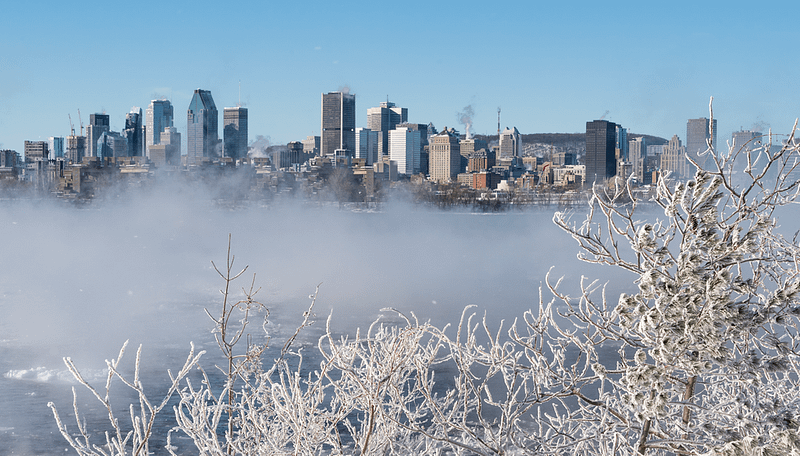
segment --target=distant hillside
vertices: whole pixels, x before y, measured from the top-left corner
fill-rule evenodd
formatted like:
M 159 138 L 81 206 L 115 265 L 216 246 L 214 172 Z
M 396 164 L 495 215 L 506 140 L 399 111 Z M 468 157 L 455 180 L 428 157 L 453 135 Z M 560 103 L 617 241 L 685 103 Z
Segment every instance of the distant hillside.
M 585 133 L 537 133 L 533 134 L 521 134 L 522 140 L 522 156 L 546 156 L 550 153 L 555 152 L 569 152 L 574 153 L 579 157 L 585 155 Z M 645 137 L 648 145 L 660 145 L 667 144 L 668 140 L 658 137 L 644 134 L 628 133 L 629 139 L 640 137 Z M 498 140 L 498 135 L 475 135 L 475 138 L 485 140 L 489 144 L 497 144 Z
M 556 147 L 581 142 L 585 144 L 585 133 L 535 133 L 533 134 L 521 134 L 523 144 L 546 144 L 556 146 Z M 667 144 L 668 140 L 660 137 L 644 134 L 628 133 L 629 139 L 640 137 L 645 137 L 649 145 L 660 145 Z M 499 140 L 497 135 L 475 135 L 475 138 L 485 140 L 489 143 L 495 143 Z

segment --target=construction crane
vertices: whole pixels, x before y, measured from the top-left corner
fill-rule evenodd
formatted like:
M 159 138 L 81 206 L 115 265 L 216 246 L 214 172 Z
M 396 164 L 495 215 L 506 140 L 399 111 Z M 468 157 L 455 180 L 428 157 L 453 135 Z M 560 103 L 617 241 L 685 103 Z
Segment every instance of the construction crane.
M 71 115 L 69 114 L 68 113 L 69 123 L 70 121 L 71 136 L 75 136 L 75 131 L 73 123 L 71 119 Z
M 78 112 L 80 124 L 80 135 L 83 136 L 84 134 L 83 130 L 83 126 L 84 128 L 80 113 L 80 111 L 78 108 Z
M 606 112 L 597 120 L 604 120 L 607 115 L 609 114 L 609 110 L 604 111 Z

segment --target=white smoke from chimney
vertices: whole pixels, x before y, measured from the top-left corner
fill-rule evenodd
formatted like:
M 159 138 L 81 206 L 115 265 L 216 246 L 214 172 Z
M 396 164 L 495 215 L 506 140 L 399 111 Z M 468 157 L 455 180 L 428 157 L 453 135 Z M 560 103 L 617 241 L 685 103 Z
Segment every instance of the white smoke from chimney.
M 466 135 L 466 139 L 471 139 L 472 135 L 470 130 L 472 126 L 474 114 L 474 110 L 471 104 L 464 107 L 461 112 L 457 113 L 458 122 L 465 126 Z
M 271 146 L 270 140 L 270 136 L 257 135 L 255 140 L 250 143 L 248 149 L 248 156 L 251 158 L 267 158 L 266 149 Z

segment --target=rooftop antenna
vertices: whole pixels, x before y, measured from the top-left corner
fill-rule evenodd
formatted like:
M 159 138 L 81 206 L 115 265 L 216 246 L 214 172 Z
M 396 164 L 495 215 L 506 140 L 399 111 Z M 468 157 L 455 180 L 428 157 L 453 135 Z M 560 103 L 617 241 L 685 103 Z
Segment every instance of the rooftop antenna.
M 498 118 L 498 122 L 497 131 L 498 139 L 499 141 L 500 133 L 501 133 L 500 128 L 501 128 L 500 123 L 500 117 L 501 109 L 499 106 L 497 109 Z

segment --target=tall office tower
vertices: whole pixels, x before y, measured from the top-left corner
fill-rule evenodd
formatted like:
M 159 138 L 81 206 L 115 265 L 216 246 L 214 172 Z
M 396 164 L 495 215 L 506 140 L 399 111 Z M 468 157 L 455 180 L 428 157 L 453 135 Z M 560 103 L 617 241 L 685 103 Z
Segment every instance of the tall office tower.
M 652 182 L 646 181 L 645 176 L 647 157 L 647 143 L 645 137 L 638 137 L 628 141 L 628 154 L 629 160 L 632 166 L 632 173 L 640 184 L 649 184 Z
M 606 179 L 613 177 L 616 172 L 616 130 L 617 124 L 604 120 L 586 121 L 586 153 L 585 157 L 586 173 L 586 184 L 602 183 Z
M 48 143 L 50 154 L 50 158 L 64 158 L 64 137 L 48 137 Z
M 97 143 L 101 135 L 105 132 L 110 131 L 110 120 L 109 115 L 96 113 L 90 115 L 90 121 L 87 130 L 87 147 L 86 156 L 91 157 L 97 157 Z
M 145 127 L 143 123 L 142 109 L 134 106 L 130 112 L 126 114 L 125 127 L 122 132 L 122 136 L 127 142 L 127 150 L 128 156 L 145 156 Z
M 458 133 L 453 129 L 449 129 L 445 128 L 440 134 L 435 135 L 430 138 L 429 155 L 429 166 L 431 179 L 437 182 L 456 182 L 458 174 L 460 171 L 461 159 L 459 139 Z
M 146 111 L 146 140 L 147 156 L 150 158 L 149 147 L 159 143 L 161 133 L 167 128 L 173 126 L 173 121 L 174 111 L 170 101 L 165 99 L 159 100 L 152 100 Z
M 388 132 L 396 128 L 399 124 L 407 122 L 408 118 L 408 112 L 407 108 L 396 107 L 394 103 L 388 101 L 386 102 L 381 102 L 379 107 L 368 108 L 367 113 L 367 128 L 380 133 L 378 138 L 380 155 L 385 157 L 389 152 L 389 139 Z
M 26 164 L 35 161 L 45 161 L 49 159 L 49 146 L 47 141 L 24 141 L 24 157 Z
M 420 168 L 421 139 L 419 130 L 415 130 L 405 127 L 397 127 L 389 132 L 389 156 L 390 160 L 397 162 L 398 174 L 404 174 L 409 175 L 418 173 Z
M 497 159 L 499 163 L 501 157 L 510 158 L 518 157 L 520 154 L 521 140 L 521 136 L 518 130 L 514 126 L 513 130 L 507 127 L 499 136 L 500 153 Z
M 224 110 L 223 120 L 224 124 L 223 132 L 224 142 L 224 155 L 233 159 L 234 163 L 238 160 L 246 157 L 248 148 L 248 109 L 243 107 L 226 107 Z
M 67 137 L 67 144 L 66 159 L 74 164 L 81 163 L 86 153 L 86 137 L 84 136 L 71 135 Z
M 732 145 L 734 148 L 734 152 L 741 150 L 744 151 L 753 150 L 762 145 L 761 139 L 762 133 L 757 131 L 741 130 L 732 133 Z
M 305 140 L 301 141 L 303 145 L 303 150 L 305 154 L 309 157 L 319 156 L 320 152 L 320 136 L 308 136 Z
M 378 161 L 379 157 L 378 150 L 378 142 L 379 132 L 366 128 L 356 128 L 356 135 L 355 158 L 364 158 L 366 166 L 370 166 Z
M 699 118 L 697 119 L 689 119 L 687 123 L 686 152 L 691 159 L 698 162 L 702 166 L 706 166 L 706 161 L 710 158 L 706 155 L 700 156 L 700 154 L 706 151 L 708 147 L 707 140 L 711 139 L 715 150 L 719 145 L 717 141 L 717 119 L 714 119 L 711 131 L 709 129 L 710 121 L 706 118 Z
M 108 131 L 107 132 L 103 132 L 97 142 L 96 151 L 97 157 L 102 159 L 116 157 L 125 157 L 129 156 L 128 145 L 128 140 L 121 133 Z
M 352 154 L 355 150 L 355 94 L 341 92 L 333 92 L 326 94 L 322 94 L 321 137 L 321 156 L 335 156 L 335 151 L 340 149 L 347 150 Z
M 205 158 L 211 159 L 219 157 L 218 148 L 219 143 L 218 134 L 218 113 L 212 97 L 210 91 L 196 89 L 187 112 L 187 165 L 191 166 L 198 164 Z
M 669 142 L 664 148 L 660 156 L 660 166 L 662 175 L 669 171 L 672 178 L 686 178 L 690 177 L 691 167 L 686 157 L 687 155 L 686 149 L 682 144 L 677 135 L 673 135 Z
M 628 128 L 624 128 L 620 125 L 617 125 L 616 131 L 616 135 L 615 154 L 618 161 L 629 161 L 629 155 L 627 133 Z

